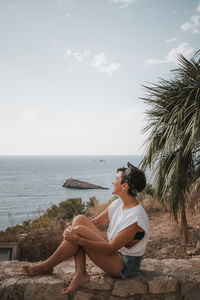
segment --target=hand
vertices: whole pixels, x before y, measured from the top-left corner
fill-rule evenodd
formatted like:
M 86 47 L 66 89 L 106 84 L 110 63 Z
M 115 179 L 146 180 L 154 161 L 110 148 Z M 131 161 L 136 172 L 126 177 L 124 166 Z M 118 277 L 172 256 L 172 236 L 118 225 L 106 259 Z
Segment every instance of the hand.
M 77 234 L 75 229 L 71 226 L 68 226 L 63 233 L 64 240 L 68 240 L 76 244 L 78 244 L 79 238 L 78 234 Z
M 129 249 L 139 242 L 139 241 L 131 239 L 124 247 L 127 247 L 125 248 Z

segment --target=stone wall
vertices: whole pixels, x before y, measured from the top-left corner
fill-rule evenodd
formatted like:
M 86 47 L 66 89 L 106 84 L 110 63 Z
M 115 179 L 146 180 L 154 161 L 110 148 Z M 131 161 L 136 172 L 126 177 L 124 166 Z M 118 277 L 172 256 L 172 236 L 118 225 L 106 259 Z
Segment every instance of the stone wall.
M 55 268 L 52 275 L 29 277 L 20 273 L 22 262 L 12 261 L 14 262 L 0 262 L 0 299 L 5 300 L 81 300 L 91 299 L 100 300 L 110 299 L 113 300 L 121 299 L 165 300 L 177 300 L 181 299 L 188 300 L 200 300 L 200 258 L 193 258 L 189 260 L 177 259 L 154 260 L 156 259 L 144 259 L 140 270 L 136 275 L 131 278 L 126 280 L 118 279 L 114 279 L 108 276 L 97 267 L 89 260 L 87 262 L 88 271 L 91 276 L 91 281 L 77 290 L 69 296 L 61 294 L 60 290 L 68 285 L 74 273 L 74 265 L 73 261 L 64 262 Z

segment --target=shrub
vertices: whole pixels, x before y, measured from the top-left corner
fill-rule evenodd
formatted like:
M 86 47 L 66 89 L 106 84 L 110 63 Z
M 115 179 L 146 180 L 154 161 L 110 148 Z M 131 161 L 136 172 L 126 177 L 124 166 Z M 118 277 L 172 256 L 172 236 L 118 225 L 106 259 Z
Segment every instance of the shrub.
M 45 260 L 46 259 L 53 254 L 53 253 L 57 248 L 61 242 L 63 238 L 62 234 L 63 232 L 64 226 L 63 222 L 52 221 L 46 228 L 43 227 L 39 228 L 33 228 L 27 232 L 27 234 L 25 238 L 20 240 L 19 242 L 20 252 L 20 260 L 30 261 L 34 262 L 35 261 Z

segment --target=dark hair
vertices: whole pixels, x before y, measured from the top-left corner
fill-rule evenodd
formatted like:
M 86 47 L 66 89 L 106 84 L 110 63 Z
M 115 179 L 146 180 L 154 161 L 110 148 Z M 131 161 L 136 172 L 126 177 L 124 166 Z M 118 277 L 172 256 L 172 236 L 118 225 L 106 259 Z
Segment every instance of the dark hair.
M 128 189 L 128 193 L 133 196 L 136 196 L 138 192 L 140 192 L 145 188 L 146 184 L 146 180 L 145 173 L 141 170 L 134 166 L 128 162 L 127 164 L 128 168 L 122 167 L 124 168 L 119 168 L 118 167 L 117 172 L 121 171 L 123 173 L 122 175 L 122 179 L 121 183 L 128 183 L 129 188 Z

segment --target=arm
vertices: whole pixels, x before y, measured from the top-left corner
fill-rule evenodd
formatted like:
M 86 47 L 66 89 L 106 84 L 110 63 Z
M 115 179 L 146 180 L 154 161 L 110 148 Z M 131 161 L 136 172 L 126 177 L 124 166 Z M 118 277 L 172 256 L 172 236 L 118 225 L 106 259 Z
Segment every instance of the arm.
M 137 223 L 134 223 L 118 233 L 116 235 L 112 240 L 111 242 L 99 242 L 85 239 L 81 237 L 80 238 L 80 245 L 84 246 L 82 247 L 90 248 L 95 251 L 106 255 L 111 255 L 121 248 L 126 245 L 135 234 L 138 230 L 138 228 Z
M 109 222 L 108 213 L 108 208 L 103 211 L 103 212 L 93 219 L 91 221 L 94 225 L 98 227 L 98 226 L 103 225 Z
M 77 244 L 78 244 L 86 248 L 92 249 L 92 250 L 105 255 L 111 255 L 121 248 L 126 245 L 135 234 L 138 230 L 138 228 L 137 223 L 134 223 L 118 233 L 116 235 L 112 240 L 111 242 L 103 241 L 96 241 L 85 238 L 81 234 L 81 227 L 77 226 L 72 229 L 73 233 L 72 234 L 69 230 L 66 234 L 66 238 Z

